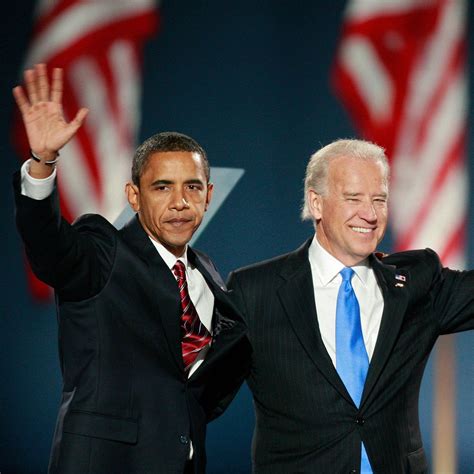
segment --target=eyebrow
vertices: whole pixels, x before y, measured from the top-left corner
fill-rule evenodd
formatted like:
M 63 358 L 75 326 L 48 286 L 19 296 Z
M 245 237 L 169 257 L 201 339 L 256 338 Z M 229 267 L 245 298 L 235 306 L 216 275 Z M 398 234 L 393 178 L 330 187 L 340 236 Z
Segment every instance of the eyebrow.
M 342 194 L 345 197 L 358 197 L 363 196 L 363 193 L 357 192 L 352 192 L 354 193 L 348 192 L 346 192 Z M 379 197 L 388 198 L 388 193 L 377 193 L 379 194 L 375 194 L 374 197 Z
M 155 186 L 169 185 L 173 184 L 176 182 L 172 180 L 162 179 L 160 179 L 153 182 L 152 182 L 150 186 L 157 187 Z M 193 178 L 185 181 L 184 184 L 199 184 L 204 186 L 204 182 L 201 180 L 197 178 Z

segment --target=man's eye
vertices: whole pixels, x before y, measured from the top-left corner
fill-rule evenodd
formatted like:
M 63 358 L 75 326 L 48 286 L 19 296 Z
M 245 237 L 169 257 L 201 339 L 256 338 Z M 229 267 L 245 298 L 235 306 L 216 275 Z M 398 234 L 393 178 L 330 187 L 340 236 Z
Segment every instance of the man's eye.
M 188 189 L 193 191 L 198 190 L 202 189 L 201 188 L 199 185 L 191 184 L 189 186 L 188 184 Z

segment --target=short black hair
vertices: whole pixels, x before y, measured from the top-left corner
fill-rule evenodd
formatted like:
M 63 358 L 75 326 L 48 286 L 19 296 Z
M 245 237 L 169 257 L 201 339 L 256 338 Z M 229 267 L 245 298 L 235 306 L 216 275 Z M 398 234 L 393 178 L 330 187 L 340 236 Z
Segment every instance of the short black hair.
M 138 186 L 140 178 L 145 168 L 149 158 L 153 153 L 160 152 L 166 152 L 181 151 L 198 153 L 201 157 L 205 175 L 208 183 L 210 179 L 210 167 L 205 150 L 192 138 L 179 132 L 162 132 L 154 135 L 145 140 L 136 150 L 133 159 L 131 172 L 132 182 Z

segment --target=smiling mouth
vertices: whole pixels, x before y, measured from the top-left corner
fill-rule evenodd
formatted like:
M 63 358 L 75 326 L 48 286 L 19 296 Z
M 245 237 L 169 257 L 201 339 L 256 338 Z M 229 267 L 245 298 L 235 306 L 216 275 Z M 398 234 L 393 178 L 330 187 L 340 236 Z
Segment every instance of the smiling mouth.
M 351 226 L 351 229 L 356 232 L 359 233 L 363 234 L 367 234 L 374 231 L 374 229 L 372 229 L 360 227 Z

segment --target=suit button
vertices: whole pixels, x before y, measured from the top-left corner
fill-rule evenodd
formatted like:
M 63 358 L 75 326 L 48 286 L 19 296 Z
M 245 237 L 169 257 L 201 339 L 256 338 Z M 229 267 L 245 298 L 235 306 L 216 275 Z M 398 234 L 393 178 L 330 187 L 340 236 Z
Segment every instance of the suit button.
M 360 426 L 364 425 L 365 422 L 364 418 L 361 417 L 357 417 L 355 421 L 356 421 L 356 425 L 357 424 Z
M 182 434 L 179 438 L 180 443 L 185 444 L 183 445 L 187 445 L 189 442 L 189 438 L 187 436 L 183 435 Z
M 357 470 L 354 469 L 349 472 L 352 474 L 357 474 Z

